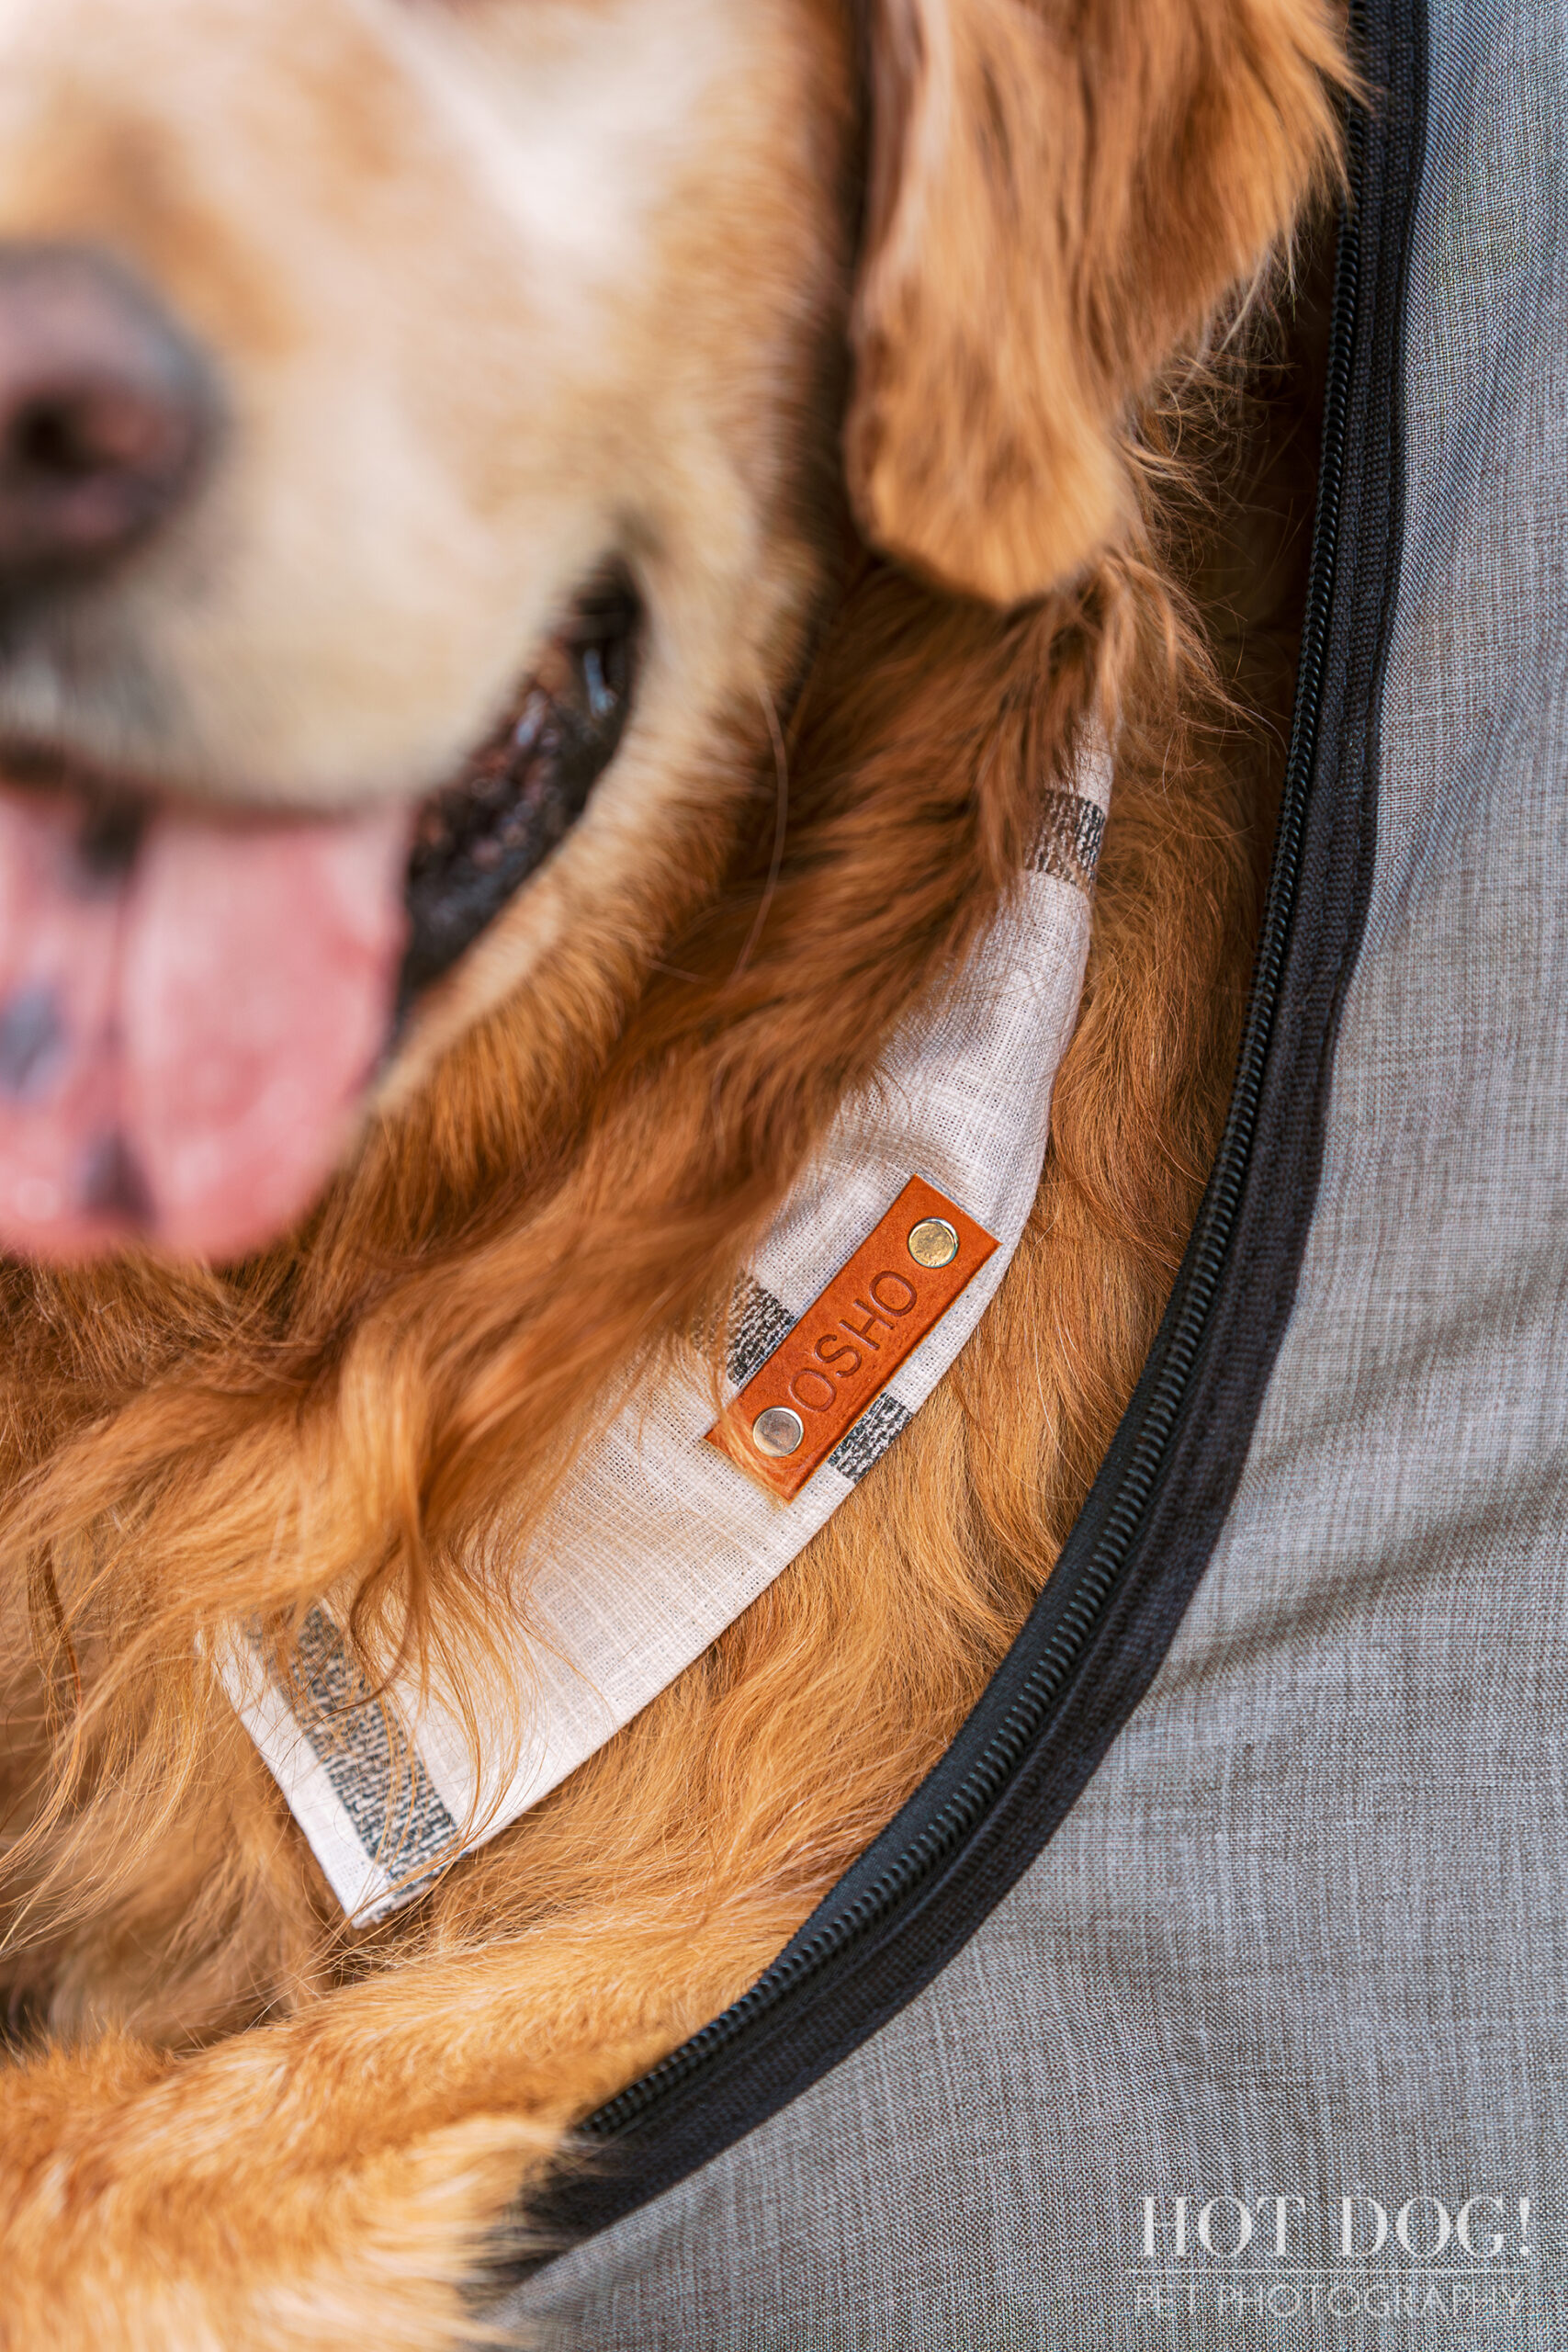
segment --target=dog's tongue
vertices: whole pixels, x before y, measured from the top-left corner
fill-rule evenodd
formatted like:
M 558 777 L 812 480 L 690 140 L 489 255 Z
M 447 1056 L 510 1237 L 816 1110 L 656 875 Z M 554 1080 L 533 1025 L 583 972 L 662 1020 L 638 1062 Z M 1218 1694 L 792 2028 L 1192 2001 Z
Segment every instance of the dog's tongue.
M 306 1207 L 341 1149 L 355 1102 L 387 1040 L 405 929 L 402 897 L 410 819 L 397 810 L 348 820 L 227 822 L 161 808 L 129 854 L 93 831 L 86 805 L 72 797 L 0 788 L 0 1249 L 62 1259 L 88 1255 L 139 1235 L 180 1256 L 225 1258 L 266 1242 Z

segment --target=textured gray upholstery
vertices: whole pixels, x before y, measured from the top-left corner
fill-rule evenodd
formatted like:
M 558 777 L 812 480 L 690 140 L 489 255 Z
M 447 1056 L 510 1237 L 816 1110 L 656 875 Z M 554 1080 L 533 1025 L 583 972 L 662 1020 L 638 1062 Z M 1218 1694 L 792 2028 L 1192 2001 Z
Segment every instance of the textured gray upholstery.
M 1428 143 L 1408 290 L 1407 526 L 1383 703 L 1378 855 L 1366 940 L 1348 991 L 1321 1189 L 1292 1317 L 1221 1544 L 1156 1680 L 1042 1858 L 930 1989 L 808 2092 L 682 2185 L 537 2274 L 511 2309 L 601 2352 L 1002 2352 L 1002 2347 L 1568 2346 L 1568 26 L 1553 0 L 1434 11 Z M 1405 2223 L 1415 2256 L 1392 2238 L 1370 2261 L 1340 2259 L 1339 2198 L 1363 2189 L 1393 2221 L 1408 2199 L 1496 2197 L 1435 2258 L 1438 2301 L 1418 2266 L 1441 2223 L 1418 2203 Z M 1275 2208 L 1235 2263 L 1210 2255 L 1195 2238 L 1206 2199 L 1302 2199 L 1275 2253 Z M 1222 2249 L 1235 2243 L 1236 2209 L 1222 2201 L 1208 2215 Z M 1159 2263 L 1145 2260 L 1143 2199 L 1152 2197 Z M 1373 2229 L 1371 2204 L 1353 2207 L 1358 2244 Z M 1179 2261 L 1175 2199 L 1190 2199 Z

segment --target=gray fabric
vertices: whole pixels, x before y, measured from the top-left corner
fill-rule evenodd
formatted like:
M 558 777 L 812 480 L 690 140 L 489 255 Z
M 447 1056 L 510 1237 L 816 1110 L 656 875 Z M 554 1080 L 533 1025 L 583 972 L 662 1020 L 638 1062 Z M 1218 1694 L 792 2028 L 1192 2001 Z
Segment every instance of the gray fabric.
M 595 2352 L 998 2352 L 1009 2347 L 1568 2346 L 1568 620 L 1562 579 L 1568 477 L 1568 41 L 1551 0 L 1452 13 L 1435 10 L 1433 114 L 1411 287 L 1408 536 L 1384 711 L 1384 771 L 1375 897 L 1339 1050 L 1323 1189 L 1295 1311 L 1222 1545 L 1156 1685 L 1042 1860 L 934 1986 L 808 2095 L 672 2192 L 537 2276 L 513 2308 Z M 1471 2220 L 1476 2278 L 1351 2304 L 1301 2271 L 1336 2272 L 1337 2199 L 1360 2188 L 1394 2211 L 1412 2197 L 1503 2199 Z M 1201 2290 L 1153 2312 L 1141 2249 L 1142 2199 L 1302 2196 L 1302 2249 L 1274 2262 L 1271 2223 L 1239 2266 L 1263 2275 L 1216 2297 L 1217 2262 L 1195 2250 Z M 1436 2209 L 1418 2206 L 1408 2227 L 1419 2249 Z M 1483 2218 L 1506 2241 L 1490 2263 Z

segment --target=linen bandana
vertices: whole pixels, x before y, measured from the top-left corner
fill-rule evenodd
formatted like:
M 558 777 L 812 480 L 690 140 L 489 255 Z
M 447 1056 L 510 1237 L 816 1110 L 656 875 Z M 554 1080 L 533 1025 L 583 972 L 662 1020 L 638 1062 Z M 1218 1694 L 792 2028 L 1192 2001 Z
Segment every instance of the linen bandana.
M 434 1871 L 500 1831 L 558 1785 L 698 1657 L 797 1555 L 904 1428 L 953 1363 L 998 1287 L 1032 1206 L 1044 1159 L 1052 1084 L 1079 1012 L 1089 935 L 1089 897 L 1110 797 L 1110 754 L 1098 743 L 1082 761 L 1074 790 L 1050 793 L 1031 868 L 954 986 L 898 1030 L 873 1084 L 845 1102 L 819 1157 L 793 1192 L 753 1261 L 733 1326 L 725 1402 L 743 1388 L 918 1174 L 994 1237 L 998 1247 L 791 1503 L 782 1503 L 704 1438 L 714 1422 L 712 1395 L 695 1380 L 669 1380 L 636 1397 L 572 1473 L 552 1510 L 530 1589 L 528 1631 L 517 1634 L 519 1681 L 531 1693 L 522 1752 L 499 1735 L 476 1782 L 468 1744 L 437 1688 L 421 1701 L 411 1679 L 372 1694 L 325 1603 L 303 1625 L 296 1680 L 287 1690 L 271 1677 L 254 1641 L 236 1636 L 220 1661 L 227 1690 L 349 1917 L 367 1923 L 423 1889 Z

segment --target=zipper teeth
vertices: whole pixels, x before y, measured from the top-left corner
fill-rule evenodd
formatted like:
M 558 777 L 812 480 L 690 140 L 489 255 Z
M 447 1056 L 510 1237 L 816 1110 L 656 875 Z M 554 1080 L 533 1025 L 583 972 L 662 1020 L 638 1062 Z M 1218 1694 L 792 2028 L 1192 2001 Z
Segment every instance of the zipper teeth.
M 770 2011 L 876 1926 L 943 1863 L 991 1807 L 1042 1728 L 1048 1710 L 1077 1664 L 1141 1529 L 1197 1363 L 1247 1168 L 1300 868 L 1308 789 L 1314 760 L 1341 501 L 1353 326 L 1359 280 L 1359 243 L 1354 195 L 1362 184 L 1363 123 L 1352 114 L 1348 136 L 1352 194 L 1341 223 L 1337 254 L 1316 512 L 1286 779 L 1253 988 L 1226 1126 L 1180 1277 L 1180 1293 L 1162 1362 L 1133 1454 L 1087 1564 L 1043 1654 L 982 1755 L 943 1806 L 868 1890 L 777 1961 L 732 2007 L 585 2121 L 581 2134 L 599 2141 L 614 2137 L 685 2086 Z

